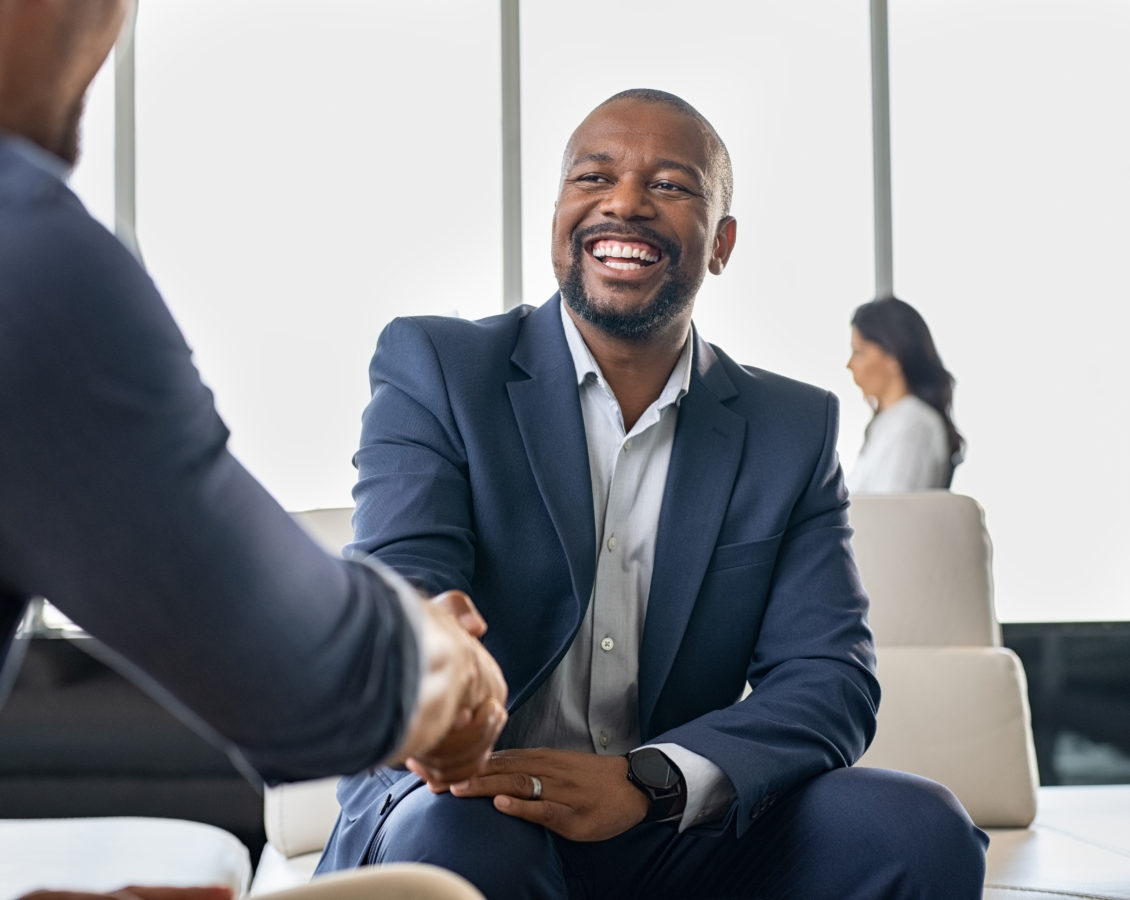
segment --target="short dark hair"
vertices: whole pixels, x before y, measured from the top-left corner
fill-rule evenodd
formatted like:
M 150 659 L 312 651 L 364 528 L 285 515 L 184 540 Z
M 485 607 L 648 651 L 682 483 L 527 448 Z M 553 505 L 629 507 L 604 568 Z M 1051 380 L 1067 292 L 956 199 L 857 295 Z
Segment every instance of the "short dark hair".
M 712 142 L 711 163 L 713 171 L 719 181 L 722 215 L 729 215 L 733 194 L 733 175 L 731 158 L 728 150 L 712 124 L 694 107 L 681 97 L 662 90 L 646 88 L 634 88 L 621 91 L 601 103 L 597 108 L 622 100 L 632 100 L 668 106 L 688 116 L 700 124 Z

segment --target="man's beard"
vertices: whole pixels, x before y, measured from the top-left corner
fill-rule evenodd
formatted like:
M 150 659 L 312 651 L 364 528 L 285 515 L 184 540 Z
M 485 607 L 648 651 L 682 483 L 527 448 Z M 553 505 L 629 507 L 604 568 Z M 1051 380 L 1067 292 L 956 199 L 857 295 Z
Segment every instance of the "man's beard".
M 681 252 L 679 246 L 643 227 L 615 229 L 602 225 L 579 230 L 573 234 L 570 266 L 566 276 L 559 284 L 561 296 L 573 311 L 611 337 L 629 340 L 643 340 L 659 332 L 692 305 L 698 285 L 691 285 L 678 268 Z M 626 240 L 644 241 L 660 248 L 667 261 L 667 274 L 654 298 L 643 308 L 625 312 L 616 311 L 598 303 L 586 291 L 583 283 L 582 268 L 586 239 L 598 235 L 614 234 Z
M 63 160 L 70 166 L 74 168 L 80 155 L 80 140 L 81 122 L 85 105 L 85 95 L 69 110 L 64 121 L 64 126 L 56 137 L 51 146 L 45 148 Z

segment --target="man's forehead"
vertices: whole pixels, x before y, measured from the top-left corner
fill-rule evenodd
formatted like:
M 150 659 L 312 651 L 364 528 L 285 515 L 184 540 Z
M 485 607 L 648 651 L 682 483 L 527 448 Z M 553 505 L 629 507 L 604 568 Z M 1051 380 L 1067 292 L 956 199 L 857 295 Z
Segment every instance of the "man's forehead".
M 711 156 L 709 136 L 695 119 L 680 110 L 660 103 L 626 99 L 611 102 L 598 107 L 585 118 L 572 134 L 566 148 L 564 161 L 567 166 L 586 161 L 609 162 L 626 141 L 632 144 L 645 141 L 657 152 L 658 158 L 704 171 L 709 167 Z

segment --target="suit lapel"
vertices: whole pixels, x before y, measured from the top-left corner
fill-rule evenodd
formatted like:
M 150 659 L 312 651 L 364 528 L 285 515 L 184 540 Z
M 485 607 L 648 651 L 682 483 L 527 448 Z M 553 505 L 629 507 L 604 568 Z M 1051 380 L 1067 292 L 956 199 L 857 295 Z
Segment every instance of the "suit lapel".
M 560 319 L 558 295 L 530 313 L 510 360 L 530 377 L 512 380 L 506 386 L 534 477 L 566 556 L 579 611 L 575 623 L 579 624 L 590 597 L 595 576 L 595 532 L 590 469 L 574 364 L 566 343 Z
M 744 445 L 746 420 L 727 408 L 722 402 L 738 393 L 709 345 L 695 333 L 695 368 L 689 390 L 680 405 L 667 482 L 660 514 L 653 573 L 640 654 L 640 733 L 647 738 L 649 721 L 687 625 L 730 500 Z

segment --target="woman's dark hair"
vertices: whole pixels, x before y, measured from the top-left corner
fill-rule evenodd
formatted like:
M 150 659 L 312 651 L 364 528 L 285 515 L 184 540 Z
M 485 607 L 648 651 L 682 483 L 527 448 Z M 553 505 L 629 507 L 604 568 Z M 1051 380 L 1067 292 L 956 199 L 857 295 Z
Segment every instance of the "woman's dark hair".
M 943 365 L 926 322 L 911 305 L 893 296 L 870 301 L 857 308 L 850 322 L 862 338 L 875 344 L 898 361 L 910 392 L 939 412 L 944 421 L 948 436 L 953 464 L 960 461 L 965 441 L 953 422 L 952 407 L 955 378 Z

